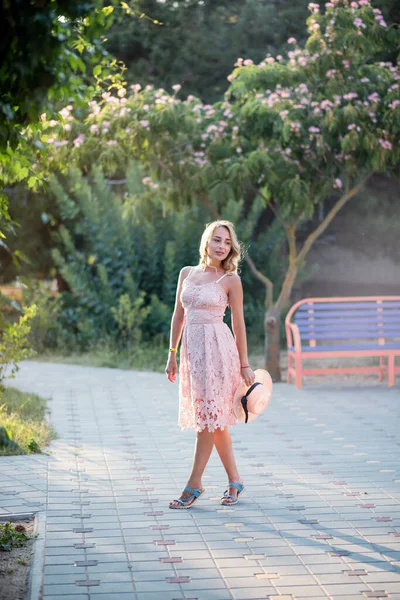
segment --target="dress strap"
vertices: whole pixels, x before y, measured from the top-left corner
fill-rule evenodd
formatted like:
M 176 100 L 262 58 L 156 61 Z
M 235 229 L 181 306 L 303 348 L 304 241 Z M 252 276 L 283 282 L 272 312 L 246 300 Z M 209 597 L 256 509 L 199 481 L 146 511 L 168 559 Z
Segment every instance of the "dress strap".
M 228 273 L 226 273 L 220 277 L 216 282 L 216 283 L 222 280 Z

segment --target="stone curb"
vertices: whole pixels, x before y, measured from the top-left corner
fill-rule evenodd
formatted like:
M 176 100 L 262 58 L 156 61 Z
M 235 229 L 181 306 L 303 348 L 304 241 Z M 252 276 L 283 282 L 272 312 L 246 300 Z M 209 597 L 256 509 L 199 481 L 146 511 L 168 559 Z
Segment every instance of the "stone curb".
M 35 513 L 35 520 L 34 535 L 38 534 L 38 537 L 33 541 L 35 542 L 34 547 L 33 560 L 30 571 L 29 576 L 27 596 L 26 595 L 27 600 L 40 600 L 41 596 L 44 570 L 45 540 L 46 514 L 44 511 Z

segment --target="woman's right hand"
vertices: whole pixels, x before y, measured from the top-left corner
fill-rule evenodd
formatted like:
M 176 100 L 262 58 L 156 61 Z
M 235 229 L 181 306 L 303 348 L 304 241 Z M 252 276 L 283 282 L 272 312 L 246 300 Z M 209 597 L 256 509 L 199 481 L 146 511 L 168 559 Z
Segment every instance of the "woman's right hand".
M 165 372 L 168 378 L 172 383 L 176 380 L 177 368 L 177 363 L 176 354 L 171 352 L 165 369 Z

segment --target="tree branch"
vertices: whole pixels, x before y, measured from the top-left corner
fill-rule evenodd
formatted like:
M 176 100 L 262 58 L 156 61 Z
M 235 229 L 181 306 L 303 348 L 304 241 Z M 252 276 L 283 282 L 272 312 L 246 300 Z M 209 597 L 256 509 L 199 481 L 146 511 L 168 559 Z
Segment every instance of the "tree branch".
M 253 274 L 257 278 L 264 283 L 267 289 L 265 304 L 265 307 L 267 311 L 272 307 L 273 301 L 273 289 L 274 285 L 272 281 L 258 270 L 249 255 L 245 253 L 244 257 L 251 270 Z
M 326 216 L 324 220 L 320 224 L 307 238 L 301 250 L 298 254 L 296 260 L 297 266 L 301 265 L 314 242 L 325 230 L 339 211 L 345 204 L 349 200 L 357 194 L 363 186 L 374 173 L 370 173 L 360 181 L 360 182 L 347 192 L 339 199 Z
M 202 193 L 204 194 L 200 194 L 200 198 L 201 202 L 207 206 L 210 210 L 211 214 L 213 215 L 216 220 L 220 220 L 221 216 L 216 208 L 211 202 L 208 196 L 209 195 Z

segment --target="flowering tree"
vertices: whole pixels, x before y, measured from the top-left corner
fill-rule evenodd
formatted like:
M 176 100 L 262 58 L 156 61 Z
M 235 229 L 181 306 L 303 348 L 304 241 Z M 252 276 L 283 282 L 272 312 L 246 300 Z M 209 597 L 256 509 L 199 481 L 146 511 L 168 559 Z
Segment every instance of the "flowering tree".
M 105 92 L 101 103 L 91 102 L 86 120 L 74 118 L 72 104 L 61 111 L 65 122 L 61 132 L 58 123 L 49 122 L 43 142 L 53 147 L 53 164 L 60 168 L 74 160 L 86 172 L 94 162 L 101 163 L 108 174 L 114 177 L 124 177 L 127 161 L 133 157 L 141 161 L 148 170 L 147 185 L 159 185 L 166 200 L 178 204 L 196 200 L 207 204 L 216 216 L 229 198 L 261 198 L 285 229 L 289 253 L 289 264 L 282 288 L 275 291 L 272 283 L 250 252 L 246 259 L 253 273 L 266 286 L 266 365 L 275 380 L 279 380 L 279 323 L 281 312 L 287 304 L 297 275 L 314 241 L 322 234 L 339 210 L 360 191 L 365 182 L 375 173 L 385 171 L 398 163 L 400 126 L 399 65 L 378 60 L 379 53 L 395 48 L 399 38 L 399 30 L 386 24 L 380 11 L 370 5 L 369 0 L 336 0 L 326 3 L 322 14 L 318 4 L 309 4 L 311 15 L 308 21 L 309 38 L 304 48 L 300 48 L 292 37 L 288 41 L 292 47 L 287 56 L 268 56 L 257 65 L 250 60 L 238 59 L 223 102 L 207 106 L 192 96 L 181 102 L 176 96 L 181 86 L 176 85 L 172 95 L 152 87 L 131 86 L 132 94 L 121 88 L 116 96 Z M 329 199 L 333 204 L 323 221 L 299 244 L 297 233 L 300 225 L 311 218 L 317 205 Z

